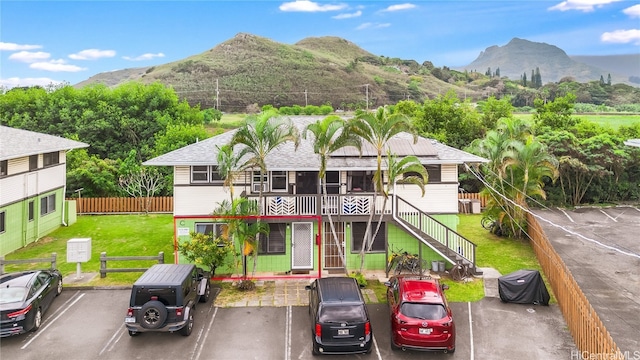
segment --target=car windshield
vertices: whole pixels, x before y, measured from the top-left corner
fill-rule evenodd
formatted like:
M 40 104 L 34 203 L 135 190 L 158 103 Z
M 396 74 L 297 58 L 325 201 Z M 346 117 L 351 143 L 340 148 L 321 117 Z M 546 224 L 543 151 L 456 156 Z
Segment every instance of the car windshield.
M 443 318 L 447 316 L 446 310 L 443 305 L 439 304 L 411 303 L 403 303 L 400 310 L 400 313 L 408 317 L 417 319 L 426 320 L 438 320 Z
M 323 323 L 338 322 L 355 322 L 366 321 L 366 315 L 364 305 L 328 305 L 321 308 L 319 315 L 319 322 Z
M 22 287 L 4 287 L 0 289 L 0 304 L 19 302 L 23 301 L 26 295 L 26 288 Z

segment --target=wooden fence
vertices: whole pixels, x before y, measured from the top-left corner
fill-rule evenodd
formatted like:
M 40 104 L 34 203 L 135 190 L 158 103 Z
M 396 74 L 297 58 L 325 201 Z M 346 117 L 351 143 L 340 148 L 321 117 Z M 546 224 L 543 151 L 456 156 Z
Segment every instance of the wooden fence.
M 35 258 L 31 259 L 13 260 L 5 260 L 3 256 L 0 259 L 0 274 L 4 274 L 5 272 L 4 266 L 12 264 L 21 264 L 44 263 L 51 263 L 50 269 L 56 269 L 57 263 L 57 253 L 53 252 L 49 258 Z
M 146 203 L 146 199 L 127 197 L 111 197 L 107 198 L 73 198 L 67 200 L 76 200 L 76 210 L 78 214 L 94 214 L 117 213 L 140 213 L 145 211 L 144 206 Z M 152 197 L 148 208 L 146 212 L 157 213 L 173 213 L 173 197 Z
M 105 198 L 70 198 L 66 199 L 76 201 L 76 210 L 78 214 L 94 214 L 117 213 L 137 213 L 146 212 L 143 207 L 144 201 L 138 198 L 126 197 L 107 197 Z M 153 197 L 147 212 L 156 213 L 173 213 L 173 197 Z M 477 193 L 460 193 L 457 198 L 461 199 L 480 200 L 482 209 L 486 206 L 486 198 Z
M 458 199 L 479 200 L 480 202 L 481 208 L 485 208 L 486 206 L 487 201 L 486 196 L 484 196 L 478 193 L 458 193 Z
M 164 252 L 159 252 L 158 256 L 116 256 L 108 257 L 106 252 L 101 252 L 100 257 L 100 277 L 104 279 L 107 275 L 107 273 L 122 272 L 144 272 L 149 268 L 107 268 L 107 261 L 133 261 L 148 260 L 157 261 L 158 264 L 164 264 Z
M 599 359 L 626 359 L 618 347 L 584 294 L 564 262 L 554 249 L 534 215 L 528 214 L 528 230 L 532 245 L 541 266 L 553 290 L 564 317 L 580 354 L 587 354 L 595 356 Z

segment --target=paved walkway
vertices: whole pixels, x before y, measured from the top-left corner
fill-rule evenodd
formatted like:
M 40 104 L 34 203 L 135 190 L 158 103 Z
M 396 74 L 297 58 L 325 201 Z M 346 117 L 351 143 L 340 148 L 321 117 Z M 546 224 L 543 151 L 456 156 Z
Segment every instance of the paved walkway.
M 217 293 L 214 302 L 215 306 L 224 307 L 267 306 L 304 306 L 308 305 L 308 293 L 305 286 L 311 283 L 314 279 L 288 279 L 284 280 L 264 281 L 256 281 L 256 290 L 249 292 L 237 294 L 235 298 L 221 292 L 219 287 L 216 289 Z M 490 297 L 499 297 L 497 283 L 497 278 L 502 275 L 494 269 L 490 268 L 483 268 L 485 292 L 485 296 Z M 367 303 L 379 303 L 382 299 L 378 299 L 375 293 L 372 289 L 361 289 Z M 367 280 L 384 282 L 388 280 L 385 276 L 384 272 L 367 273 Z

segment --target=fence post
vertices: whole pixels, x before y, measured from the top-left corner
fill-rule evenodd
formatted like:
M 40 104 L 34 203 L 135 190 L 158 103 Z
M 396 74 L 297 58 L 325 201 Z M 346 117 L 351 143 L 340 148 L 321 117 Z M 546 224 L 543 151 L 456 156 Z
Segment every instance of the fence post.
M 0 256 L 0 274 L 4 274 L 4 258 L 5 260 L 4 256 Z
M 160 264 L 164 264 L 164 252 L 160 251 L 162 252 L 159 252 L 158 259 L 158 263 Z
M 101 252 L 100 257 L 100 276 L 101 278 L 105 278 L 107 275 L 106 270 L 107 266 L 106 261 L 106 252 Z
M 51 256 L 51 267 L 52 269 L 56 269 L 57 265 L 57 253 L 55 252 L 53 252 Z

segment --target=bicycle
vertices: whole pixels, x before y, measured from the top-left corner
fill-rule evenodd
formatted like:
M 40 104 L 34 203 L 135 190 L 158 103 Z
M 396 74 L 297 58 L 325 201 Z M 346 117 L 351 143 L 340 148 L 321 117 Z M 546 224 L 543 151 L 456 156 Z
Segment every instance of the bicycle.
M 502 235 L 502 231 L 500 222 L 496 219 L 491 216 L 487 215 L 486 215 L 482 217 L 481 222 L 482 227 L 488 230 L 492 233 L 496 235 L 501 236 Z
M 393 249 L 388 262 L 387 273 L 389 273 L 393 270 L 394 274 L 398 275 L 406 271 L 412 274 L 417 275 L 424 275 L 426 270 L 428 273 L 428 264 L 426 260 L 422 259 L 416 254 L 410 254 L 406 251 L 393 252 Z
M 449 272 L 451 276 L 454 281 L 462 281 L 466 279 L 466 278 L 470 278 L 472 275 L 469 268 L 466 265 L 459 261 L 456 265 L 455 264 Z

